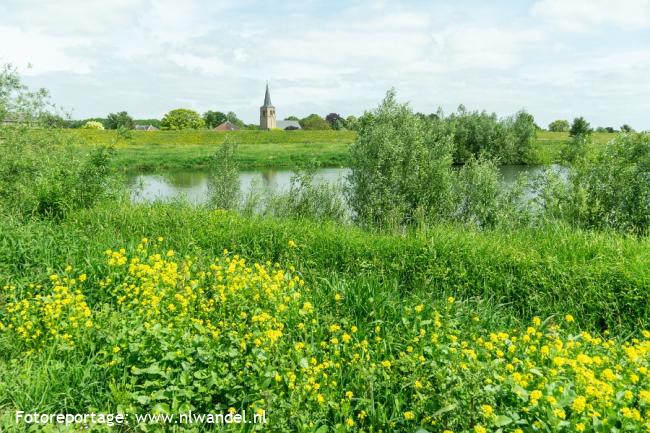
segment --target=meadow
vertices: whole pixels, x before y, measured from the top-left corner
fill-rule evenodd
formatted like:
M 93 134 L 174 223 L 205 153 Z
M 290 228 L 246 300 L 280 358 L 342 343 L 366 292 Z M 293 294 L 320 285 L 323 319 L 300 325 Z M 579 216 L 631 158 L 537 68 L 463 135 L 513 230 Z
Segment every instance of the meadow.
M 348 165 L 348 148 L 358 135 L 353 131 L 248 131 L 216 132 L 207 130 L 183 131 L 132 131 L 125 137 L 114 131 L 72 129 L 57 131 L 73 143 L 80 143 L 81 151 L 93 146 L 115 146 L 113 165 L 121 171 L 150 171 L 173 169 L 205 168 L 218 146 L 229 140 L 238 145 L 237 160 L 241 169 L 266 168 L 297 168 L 314 162 L 323 167 L 344 167 Z M 561 161 L 561 151 L 570 140 L 569 133 L 538 131 L 534 140 L 530 164 L 549 164 Z M 602 133 L 593 133 L 593 142 L 595 146 L 603 145 L 612 139 L 616 134 Z M 51 134 L 52 131 L 35 131 L 30 134 Z
M 359 133 L 256 132 L 227 135 L 206 132 L 133 134 L 129 140 L 153 140 L 145 144 L 122 143 L 111 133 L 0 127 L 0 407 L 0 432 L 205 432 L 209 431 L 475 433 L 650 432 L 650 136 L 624 133 L 603 145 L 601 136 L 566 137 L 539 133 L 531 149 L 531 117 L 520 113 L 522 130 L 480 115 L 436 123 L 423 119 L 389 92 L 383 103 L 360 119 Z M 119 173 L 147 155 L 119 154 L 133 145 L 144 148 L 197 146 L 206 149 L 210 200 L 201 207 L 182 202 L 131 204 Z M 327 147 L 328 137 L 339 137 L 350 172 L 346 191 L 315 183 L 309 171 L 299 174 L 288 192 L 271 196 L 263 206 L 253 194 L 241 197 L 238 168 L 261 157 L 269 146 Z M 476 152 L 475 145 L 513 158 L 543 146 L 567 166 L 564 176 L 552 170 L 504 189 L 495 160 Z M 121 414 L 125 422 L 64 425 L 26 423 L 27 414 Z M 180 414 L 246 414 L 246 422 L 260 416 L 266 422 L 175 424 Z M 188 141 L 225 140 L 208 144 L 179 144 L 184 136 Z M 462 168 L 453 164 L 458 154 L 469 156 Z M 525 188 L 536 189 L 535 199 L 526 199 Z M 465 134 L 480 122 L 479 134 Z

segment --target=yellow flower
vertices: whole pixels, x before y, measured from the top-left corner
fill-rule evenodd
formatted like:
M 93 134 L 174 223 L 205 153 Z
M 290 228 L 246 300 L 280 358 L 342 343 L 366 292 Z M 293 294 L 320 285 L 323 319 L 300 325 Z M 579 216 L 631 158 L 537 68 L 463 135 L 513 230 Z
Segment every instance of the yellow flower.
M 348 343 L 351 339 L 350 335 L 346 333 L 344 333 L 341 338 L 344 343 Z
M 389 360 L 383 360 L 381 363 L 381 365 L 385 368 L 390 368 L 392 364 Z
M 346 398 L 351 399 L 353 398 L 353 392 L 351 391 L 347 391 L 345 394 Z
M 296 248 L 297 246 L 296 242 L 292 240 L 289 240 L 288 242 L 288 246 L 291 248 Z
M 121 351 L 121 350 L 120 346 L 114 346 L 112 350 L 113 353 L 117 353 Z
M 487 433 L 487 432 L 486 428 L 480 425 L 476 425 L 475 427 L 474 425 L 474 432 L 477 433 Z
M 575 425 L 576 431 L 581 432 L 583 432 L 585 429 L 585 425 L 582 423 L 578 423 Z
M 354 427 L 355 425 L 355 421 L 351 418 L 347 418 L 346 423 L 347 426 L 350 427 Z
M 336 293 L 335 296 L 335 301 L 339 302 L 340 301 L 344 298 L 343 297 L 340 293 Z
M 584 411 L 586 404 L 586 398 L 583 396 L 577 396 L 574 400 L 571 406 L 572 410 L 578 413 L 582 413 Z
M 455 298 L 451 296 L 450 295 L 447 299 L 447 301 L 449 304 L 453 304 L 455 302 Z
M 413 420 L 415 418 L 415 414 L 411 411 L 407 411 L 403 413 L 405 421 L 406 420 Z
M 483 416 L 487 418 L 492 416 L 494 413 L 492 406 L 488 405 L 482 405 L 481 408 L 483 415 Z
M 570 322 L 568 323 L 574 322 L 574 317 L 572 315 L 568 314 L 565 317 L 566 322 Z
M 416 312 L 421 313 L 424 309 L 424 305 L 422 304 L 420 304 L 416 306 L 415 309 Z

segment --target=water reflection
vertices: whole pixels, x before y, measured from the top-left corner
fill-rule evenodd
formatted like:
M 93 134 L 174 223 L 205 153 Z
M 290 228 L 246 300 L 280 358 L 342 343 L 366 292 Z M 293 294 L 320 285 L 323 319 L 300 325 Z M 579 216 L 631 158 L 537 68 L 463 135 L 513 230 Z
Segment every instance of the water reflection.
M 208 173 L 204 170 L 183 170 L 160 173 L 144 173 L 131 176 L 128 180 L 132 201 L 137 203 L 183 199 L 195 204 L 202 204 L 207 201 L 208 193 Z M 288 191 L 294 171 L 286 170 L 258 170 L 254 171 L 242 171 L 239 176 L 240 188 L 245 195 L 254 186 L 268 192 L 284 192 Z M 543 166 L 503 166 L 499 168 L 505 185 L 513 184 L 521 174 L 526 174 L 531 178 L 541 173 L 546 168 Z M 315 182 L 344 182 L 350 170 L 346 168 L 327 168 L 316 171 Z M 555 170 L 564 171 L 560 166 L 553 166 Z
M 202 204 L 206 202 L 208 197 L 208 173 L 204 170 L 186 170 L 184 171 L 173 171 L 162 173 L 144 173 L 131 176 L 128 181 L 132 201 L 136 203 L 153 202 L 158 200 L 166 202 L 179 199 L 184 199 L 194 204 Z M 260 188 L 264 191 L 279 193 L 288 191 L 295 172 L 288 170 L 261 170 L 257 171 L 241 171 L 239 178 L 241 193 L 248 193 L 253 187 Z M 315 182 L 324 182 L 328 183 L 343 182 L 350 169 L 344 168 L 329 168 L 318 170 L 314 178 Z

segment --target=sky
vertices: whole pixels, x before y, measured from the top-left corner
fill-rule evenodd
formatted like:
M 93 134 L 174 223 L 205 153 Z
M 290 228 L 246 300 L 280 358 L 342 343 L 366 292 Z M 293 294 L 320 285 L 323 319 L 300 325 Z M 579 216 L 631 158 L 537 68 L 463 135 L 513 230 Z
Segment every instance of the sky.
M 0 0 L 0 62 L 17 66 L 29 87 L 50 89 L 53 101 L 70 112 L 73 118 L 104 117 L 110 112 L 125 111 L 137 118 L 159 118 L 171 109 L 235 111 L 244 121 L 257 124 L 267 79 L 279 118 L 336 112 L 342 115 L 358 115 L 378 105 L 388 89 L 394 86 L 401 101 L 409 102 L 415 111 L 431 113 L 440 107 L 449 114 L 461 104 L 472 110 L 486 110 L 506 117 L 523 108 L 532 113 L 543 127 L 553 120 L 584 116 L 594 126 L 619 126 L 626 123 L 635 128 L 650 130 L 650 0 L 408 1 L 362 0 L 358 1 L 156 0 Z

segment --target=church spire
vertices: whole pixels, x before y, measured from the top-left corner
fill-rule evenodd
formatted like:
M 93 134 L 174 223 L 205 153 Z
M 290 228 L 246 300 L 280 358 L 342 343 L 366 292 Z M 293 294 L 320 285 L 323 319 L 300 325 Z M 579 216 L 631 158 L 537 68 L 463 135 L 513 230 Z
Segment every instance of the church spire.
M 263 107 L 272 107 L 268 83 L 268 80 L 266 84 L 266 89 L 264 103 Z

